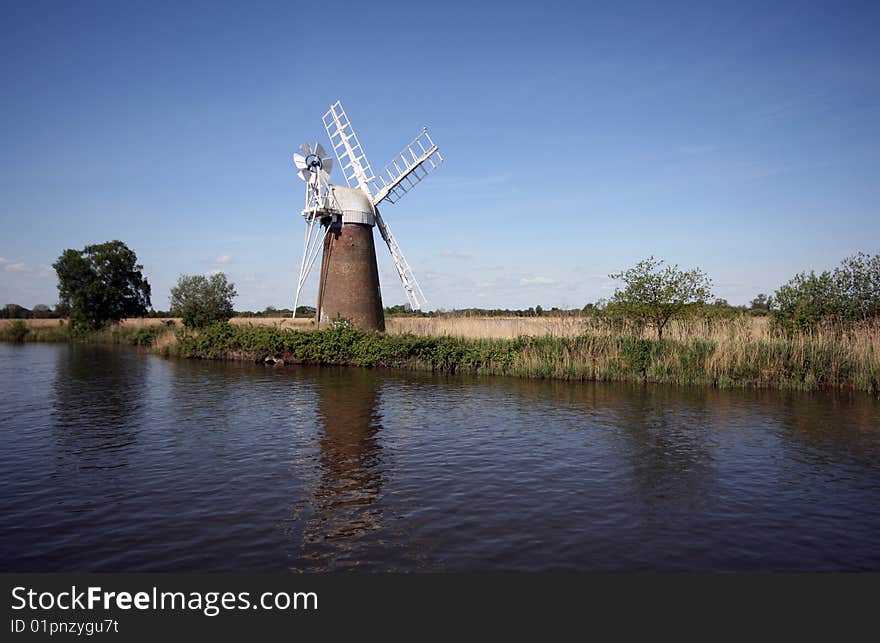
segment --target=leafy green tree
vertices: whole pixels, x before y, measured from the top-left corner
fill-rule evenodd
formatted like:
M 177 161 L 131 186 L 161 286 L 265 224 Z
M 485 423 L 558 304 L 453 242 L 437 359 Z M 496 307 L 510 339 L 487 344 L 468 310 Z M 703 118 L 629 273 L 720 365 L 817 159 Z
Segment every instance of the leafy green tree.
M 100 244 L 87 246 L 82 250 L 66 249 L 53 265 L 59 279 L 58 288 L 61 308 L 69 311 L 71 327 L 76 330 L 100 328 L 108 323 L 131 317 L 145 315 L 150 304 L 151 288 L 142 273 L 143 266 L 137 263 L 136 254 L 121 241 L 116 240 Z
M 871 256 L 860 252 L 845 259 L 841 262 L 841 266 L 834 271 L 833 277 L 843 317 L 849 321 L 859 321 L 880 316 L 880 254 Z
M 774 304 L 774 298 L 763 293 L 759 293 L 750 303 L 750 309 L 753 311 L 762 311 L 769 312 Z
M 623 315 L 640 326 L 648 325 L 656 329 L 658 339 L 662 339 L 664 329 L 672 319 L 685 317 L 694 304 L 701 304 L 711 297 L 711 281 L 705 273 L 698 268 L 686 271 L 682 270 L 676 265 L 669 265 L 663 260 L 658 260 L 652 256 L 626 271 L 609 275 L 610 278 L 624 282 L 625 287 L 615 291 L 610 306 L 616 313 Z
M 825 271 L 817 275 L 814 271 L 800 273 L 776 291 L 773 313 L 774 325 L 788 332 L 813 330 L 821 322 L 832 322 L 836 324 L 850 324 L 880 316 L 880 254 L 872 256 L 864 253 L 857 253 L 843 260 L 840 266 L 832 271 Z
M 776 307 L 773 313 L 773 321 L 779 327 L 788 331 L 806 331 L 813 330 L 819 322 L 825 319 L 842 318 L 842 303 L 839 290 L 832 273 L 826 270 L 818 275 L 813 271 L 800 273 L 778 289 L 775 294 Z
M 171 315 L 183 318 L 183 323 L 190 328 L 203 328 L 216 322 L 227 321 L 234 315 L 232 299 L 237 296 L 234 285 L 228 281 L 224 273 L 220 272 L 207 277 L 200 275 L 180 275 L 177 286 L 171 289 Z

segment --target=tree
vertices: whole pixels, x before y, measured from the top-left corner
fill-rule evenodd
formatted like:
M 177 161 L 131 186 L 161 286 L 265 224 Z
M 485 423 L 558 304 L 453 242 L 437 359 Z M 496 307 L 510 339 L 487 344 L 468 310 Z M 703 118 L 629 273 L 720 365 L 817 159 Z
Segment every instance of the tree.
M 800 330 L 812 330 L 822 321 L 849 324 L 880 316 L 880 254 L 872 256 L 864 253 L 857 253 L 843 260 L 840 266 L 832 271 L 825 271 L 817 275 L 814 271 L 799 273 L 776 291 L 773 309 L 773 321 L 775 325 L 789 332 Z
M 87 246 L 82 250 L 67 249 L 53 265 L 59 279 L 58 288 L 61 308 L 69 310 L 71 327 L 75 329 L 95 329 L 124 318 L 145 315 L 150 304 L 151 287 L 142 274 L 143 266 L 137 263 L 136 254 L 120 241 L 116 240 L 100 244 Z
M 759 293 L 750 303 L 750 309 L 754 311 L 769 311 L 773 306 L 775 302 L 774 298 L 763 293 Z
M 775 293 L 776 307 L 773 313 L 773 320 L 776 325 L 789 331 L 802 330 L 813 330 L 822 319 L 841 318 L 843 306 L 838 288 L 832 273 L 825 271 L 817 275 L 814 271 L 799 273 L 786 284 L 780 287 Z
M 385 314 L 389 316 L 396 315 L 403 315 L 407 312 L 406 308 L 404 304 L 399 304 L 397 305 L 389 306 L 384 309 Z M 297 314 L 299 314 L 299 307 L 297 310 Z
M 842 316 L 849 321 L 856 321 L 865 320 L 872 317 L 880 316 L 880 254 L 872 256 L 861 252 L 842 260 L 840 267 L 834 270 L 833 277 L 838 297 L 842 306 Z
M 657 260 L 652 256 L 623 272 L 609 275 L 610 278 L 623 281 L 626 288 L 616 290 L 610 303 L 617 311 L 639 324 L 653 326 L 657 332 L 658 339 L 662 339 L 663 332 L 671 319 L 684 317 L 693 304 L 701 304 L 711 297 L 711 281 L 703 271 L 698 268 L 683 272 L 677 265 L 667 265 L 664 260 Z
M 177 286 L 171 289 L 171 315 L 181 317 L 188 328 L 202 328 L 216 322 L 227 322 L 234 314 L 232 299 L 238 295 L 233 285 L 222 271 L 207 277 L 200 275 L 180 275 Z
M 51 311 L 48 305 L 42 304 L 38 304 L 33 307 L 32 312 L 34 318 L 46 318 L 51 315 Z
M 29 310 L 17 304 L 6 304 L 2 311 L 2 315 L 0 317 L 11 319 L 23 319 L 32 317 L 32 312 Z

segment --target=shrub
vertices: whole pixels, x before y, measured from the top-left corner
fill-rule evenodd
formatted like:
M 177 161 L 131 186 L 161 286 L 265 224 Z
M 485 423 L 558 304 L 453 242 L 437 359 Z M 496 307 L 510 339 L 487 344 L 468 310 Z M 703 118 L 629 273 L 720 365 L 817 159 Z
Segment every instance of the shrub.
M 26 337 L 30 332 L 27 324 L 21 320 L 16 320 L 7 327 L 5 334 L 10 341 L 19 342 L 24 342 Z
M 225 274 L 221 272 L 213 275 L 209 278 L 201 275 L 180 275 L 177 286 L 171 289 L 171 314 L 182 317 L 184 325 L 190 328 L 206 328 L 218 322 L 227 322 L 234 314 L 232 299 L 237 295 L 234 284 L 228 282 Z
M 131 343 L 138 346 L 144 346 L 148 347 L 153 345 L 158 337 L 163 334 L 167 330 L 165 326 L 148 326 L 139 329 L 131 339 Z
M 880 316 L 880 255 L 873 256 L 862 253 L 858 253 L 843 260 L 840 266 L 832 271 L 800 273 L 778 289 L 773 302 L 772 318 L 774 327 L 790 334 L 799 331 L 814 332 L 821 322 L 840 324 L 847 326 Z

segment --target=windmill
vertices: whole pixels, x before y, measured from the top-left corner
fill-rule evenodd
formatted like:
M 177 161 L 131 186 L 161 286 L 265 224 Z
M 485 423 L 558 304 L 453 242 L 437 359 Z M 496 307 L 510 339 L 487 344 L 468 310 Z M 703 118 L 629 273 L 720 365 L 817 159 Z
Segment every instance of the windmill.
M 302 154 L 294 153 L 294 162 L 300 177 L 306 184 L 306 202 L 302 214 L 307 224 L 294 305 L 294 318 L 302 289 L 319 254 L 323 249 L 315 320 L 320 328 L 338 317 L 349 319 L 356 327 L 384 331 L 384 318 L 372 228 L 377 227 L 390 252 L 411 308 L 419 311 L 427 301 L 389 227 L 380 214 L 378 206 L 383 203 L 395 203 L 442 162 L 442 156 L 425 128 L 377 175 L 373 171 L 354 130 L 339 100 L 323 116 L 324 127 L 348 187 L 329 183 L 333 161 L 319 143 L 301 145 Z

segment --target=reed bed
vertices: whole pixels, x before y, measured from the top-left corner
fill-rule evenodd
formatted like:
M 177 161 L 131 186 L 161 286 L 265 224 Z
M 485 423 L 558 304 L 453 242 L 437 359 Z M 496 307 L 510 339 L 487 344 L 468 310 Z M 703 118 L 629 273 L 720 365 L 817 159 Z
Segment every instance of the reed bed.
M 313 329 L 315 326 L 314 318 L 310 317 L 306 318 L 301 317 L 297 318 L 285 317 L 235 317 L 230 320 L 229 324 L 240 326 L 266 326 L 285 329 L 296 330 L 304 330 Z
M 146 346 L 152 346 L 159 337 L 165 335 L 174 336 L 173 330 L 177 325 L 174 320 L 155 318 L 125 320 L 99 330 L 72 334 L 66 320 L 52 319 L 0 320 L 0 341 L 33 342 L 63 342 L 74 341 L 85 343 L 128 344 Z
M 148 346 L 161 354 L 200 358 L 418 369 L 449 373 L 459 372 L 570 380 L 628 381 L 785 388 L 812 390 L 827 388 L 859 390 L 877 396 L 880 379 L 880 321 L 842 329 L 830 327 L 792 336 L 775 334 L 765 319 L 743 316 L 726 320 L 699 320 L 671 325 L 660 342 L 647 331 L 639 335 L 612 330 L 590 318 L 389 318 L 387 334 L 360 331 L 344 326 L 315 331 L 313 321 L 282 318 L 240 318 L 197 332 L 185 332 L 179 322 L 159 319 L 132 320 L 76 338 L 80 341 Z M 12 341 L 69 341 L 68 327 L 57 320 L 1 320 L 0 338 Z M 24 337 L 13 336 L 12 329 L 24 328 Z
M 755 336 L 752 323 L 736 328 L 729 325 L 706 331 L 706 336 L 657 339 L 610 332 L 584 332 L 574 336 L 561 335 L 524 336 L 513 338 L 465 338 L 446 335 L 384 334 L 364 332 L 343 326 L 301 333 L 267 326 L 232 326 L 225 323 L 183 338 L 168 353 L 197 358 L 267 361 L 275 363 L 328 364 L 417 369 L 445 373 L 466 373 L 569 380 L 626 381 L 711 385 L 718 387 L 771 387 L 813 390 L 828 388 L 860 390 L 877 396 L 880 377 L 880 328 L 874 325 L 845 332 L 829 331 L 794 337 Z
M 396 317 L 387 317 L 386 322 L 386 332 L 395 335 L 410 334 L 437 337 L 455 337 L 473 339 L 511 339 L 524 336 L 551 336 L 574 337 L 584 332 L 584 318 L 578 317 Z
M 386 331 L 390 334 L 411 334 L 429 336 L 443 336 L 473 339 L 510 339 L 526 336 L 574 337 L 587 332 L 594 334 L 608 334 L 614 332 L 594 317 L 566 316 L 562 317 L 392 317 L 386 318 Z M 770 337 L 769 318 L 742 316 L 731 320 L 711 321 L 707 320 L 673 321 L 665 332 L 667 339 L 685 340 L 696 338 L 709 338 L 720 339 L 734 332 L 739 335 L 745 334 L 755 338 Z M 651 338 L 653 333 L 647 328 L 641 336 Z

